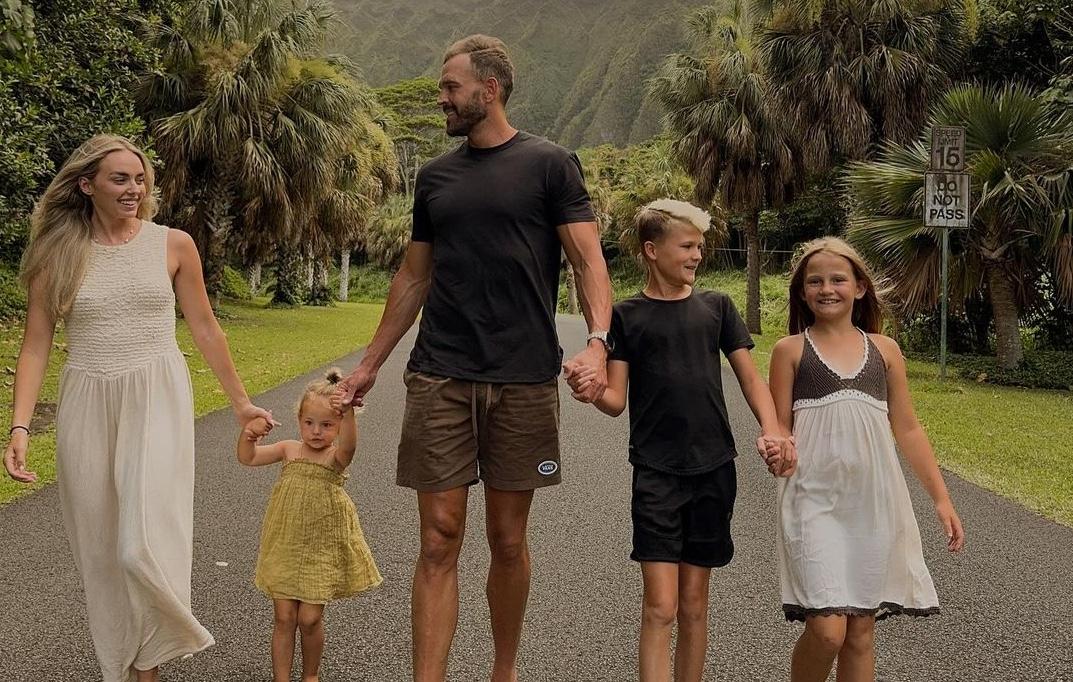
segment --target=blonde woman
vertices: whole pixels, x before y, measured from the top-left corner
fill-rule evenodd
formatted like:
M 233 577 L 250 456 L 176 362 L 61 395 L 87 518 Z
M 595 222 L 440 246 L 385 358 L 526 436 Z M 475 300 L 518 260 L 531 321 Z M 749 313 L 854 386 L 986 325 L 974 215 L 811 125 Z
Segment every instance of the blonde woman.
M 227 393 L 240 423 L 271 414 L 252 405 L 234 368 L 225 337 L 207 299 L 198 252 L 188 234 L 149 222 L 155 211 L 153 170 L 145 154 L 125 138 L 100 134 L 83 143 L 66 162 L 37 205 L 20 276 L 29 293 L 24 338 L 16 369 L 12 426 L 4 460 L 7 473 L 18 482 L 34 482 L 37 474 L 27 469 L 28 427 L 46 369 L 56 321 L 65 320 L 69 355 L 61 377 L 56 422 L 58 484 L 66 531 L 85 589 L 89 627 L 105 682 L 153 682 L 160 663 L 202 650 L 215 642 L 190 611 L 193 484 L 193 402 L 188 370 L 175 338 L 175 301 L 180 305 L 195 342 Z

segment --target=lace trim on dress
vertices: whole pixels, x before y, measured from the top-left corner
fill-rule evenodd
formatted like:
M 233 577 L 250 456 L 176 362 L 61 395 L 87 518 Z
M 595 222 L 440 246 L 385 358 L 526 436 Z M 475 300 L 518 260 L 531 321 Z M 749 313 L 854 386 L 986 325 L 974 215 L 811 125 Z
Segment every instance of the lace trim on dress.
M 859 377 L 868 363 L 870 352 L 868 335 L 862 330 L 857 327 L 857 331 L 861 333 L 864 343 L 863 356 L 857 368 L 850 374 L 844 375 L 836 370 L 822 355 L 812 339 L 808 327 L 804 331 L 804 337 L 819 360 L 830 372 L 840 379 L 845 381 L 849 381 Z
M 808 608 L 793 604 L 783 604 L 782 608 L 787 621 L 805 621 L 807 617 L 833 615 L 862 616 L 874 616 L 877 621 L 896 615 L 905 615 L 915 617 L 925 617 L 940 614 L 939 606 L 923 608 L 908 608 L 893 602 L 881 602 L 878 607 L 872 608 L 845 606 L 839 607 Z
M 859 390 L 853 389 L 842 389 L 819 398 L 802 398 L 793 402 L 792 411 L 827 405 L 845 400 L 858 400 L 869 404 L 885 412 L 888 410 L 887 402 L 879 400 L 872 396 Z

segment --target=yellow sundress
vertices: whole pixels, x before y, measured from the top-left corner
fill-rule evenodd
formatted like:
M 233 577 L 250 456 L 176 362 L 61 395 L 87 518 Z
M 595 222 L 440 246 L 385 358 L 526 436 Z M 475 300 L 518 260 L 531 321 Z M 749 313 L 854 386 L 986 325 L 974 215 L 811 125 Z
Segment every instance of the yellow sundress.
M 364 538 L 354 503 L 343 488 L 347 476 L 330 467 L 304 459 L 296 459 L 283 464 L 280 476 L 272 492 L 263 523 L 255 580 L 258 589 L 275 599 L 290 599 L 317 604 L 351 596 L 381 584 L 382 578 Z

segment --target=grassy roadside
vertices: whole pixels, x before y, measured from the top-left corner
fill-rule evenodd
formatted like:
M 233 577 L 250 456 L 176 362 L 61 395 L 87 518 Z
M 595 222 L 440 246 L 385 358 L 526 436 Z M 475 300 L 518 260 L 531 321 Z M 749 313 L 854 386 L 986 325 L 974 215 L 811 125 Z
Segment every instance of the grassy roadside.
M 250 395 L 254 395 L 357 349 L 370 339 L 381 314 L 383 305 L 367 303 L 340 303 L 330 308 L 266 309 L 264 299 L 249 303 L 224 303 L 220 321 L 228 337 L 237 369 Z M 55 436 L 51 426 L 38 429 L 36 422 L 30 448 L 30 468 L 39 474 L 39 482 L 33 487 L 22 486 L 4 476 L 0 480 L 0 505 L 55 480 Z M 228 401 L 213 375 L 193 344 L 185 324 L 180 322 L 178 332 L 179 346 L 187 355 L 194 389 L 196 414 L 201 415 L 227 405 Z M 13 374 L 21 340 L 21 324 L 13 322 L 0 325 L 0 369 L 3 373 L 3 384 L 0 388 L 0 424 L 9 424 Z M 63 337 L 61 332 L 57 336 L 40 399 L 39 413 L 50 413 L 49 407 L 56 399 L 58 374 L 63 362 Z
M 908 364 L 910 387 L 916 412 L 932 443 L 941 466 L 963 478 L 1017 502 L 1050 519 L 1073 527 L 1073 460 L 1066 456 L 1067 444 L 1073 440 L 1073 392 L 1040 390 L 982 384 L 957 378 L 940 381 L 938 363 L 910 360 Z M 765 377 L 773 344 L 786 333 L 786 294 L 788 282 L 787 276 L 764 276 L 761 287 L 762 335 L 755 335 L 754 358 Z M 744 273 L 716 272 L 701 275 L 699 286 L 728 292 L 744 316 L 745 301 Z M 640 278 L 616 279 L 616 299 L 634 294 L 639 287 Z

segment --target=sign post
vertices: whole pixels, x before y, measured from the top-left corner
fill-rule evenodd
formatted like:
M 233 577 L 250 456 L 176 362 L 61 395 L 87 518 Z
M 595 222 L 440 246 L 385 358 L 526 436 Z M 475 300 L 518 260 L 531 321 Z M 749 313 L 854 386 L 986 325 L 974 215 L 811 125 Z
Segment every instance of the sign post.
M 932 129 L 930 164 L 930 171 L 925 174 L 924 223 L 926 227 L 939 227 L 942 231 L 940 376 L 944 381 L 946 377 L 948 288 L 949 229 L 968 229 L 971 219 L 971 175 L 964 173 L 965 149 L 965 129 L 961 127 L 948 127 L 938 126 Z

